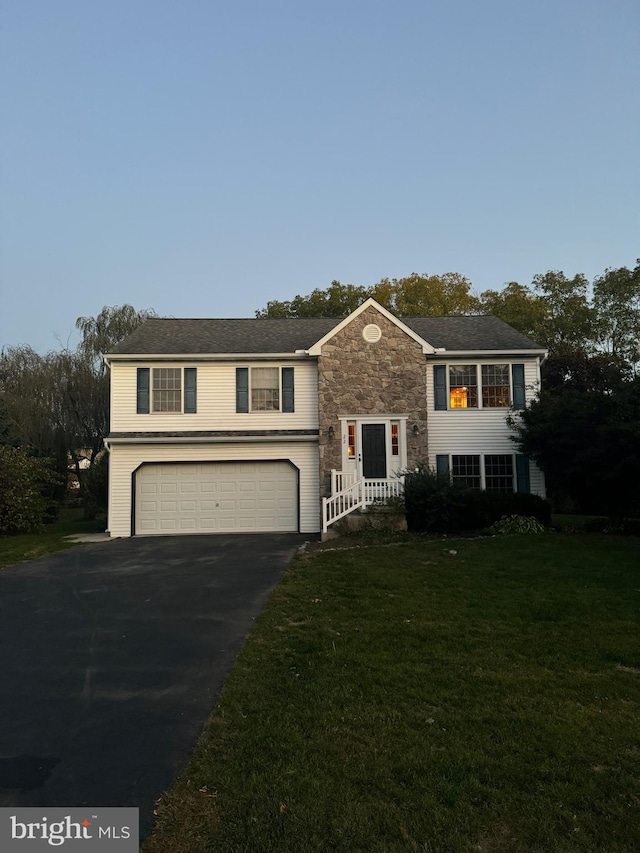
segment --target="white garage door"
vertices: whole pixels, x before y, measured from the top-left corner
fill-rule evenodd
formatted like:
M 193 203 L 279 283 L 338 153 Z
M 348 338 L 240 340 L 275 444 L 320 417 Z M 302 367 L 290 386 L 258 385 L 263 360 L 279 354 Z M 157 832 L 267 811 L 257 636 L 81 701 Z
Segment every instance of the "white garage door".
M 296 532 L 298 528 L 297 470 L 287 462 L 232 462 L 188 464 L 143 464 L 136 474 L 135 517 L 135 533 L 146 535 L 194 534 L 203 533 Z

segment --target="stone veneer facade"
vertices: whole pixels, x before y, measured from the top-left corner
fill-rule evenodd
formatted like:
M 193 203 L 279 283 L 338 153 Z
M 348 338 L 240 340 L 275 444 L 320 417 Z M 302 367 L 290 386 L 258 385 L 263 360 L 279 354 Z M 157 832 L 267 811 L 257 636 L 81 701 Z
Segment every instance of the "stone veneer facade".
M 340 416 L 406 415 L 407 467 L 427 459 L 426 359 L 420 345 L 373 307 L 368 307 L 323 345 L 318 361 L 318 387 L 320 482 L 323 496 L 330 496 L 330 470 L 342 468 Z M 379 341 L 370 344 L 363 337 L 363 328 L 369 324 L 376 324 L 383 333 Z M 334 427 L 335 437 L 331 440 L 327 434 L 330 426 Z M 414 435 L 413 426 L 418 425 L 419 433 Z

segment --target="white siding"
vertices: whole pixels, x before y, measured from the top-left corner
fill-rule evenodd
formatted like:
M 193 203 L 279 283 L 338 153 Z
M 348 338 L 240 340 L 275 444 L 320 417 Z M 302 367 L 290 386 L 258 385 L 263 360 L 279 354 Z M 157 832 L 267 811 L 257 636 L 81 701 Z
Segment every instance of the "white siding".
M 161 367 L 197 367 L 197 414 L 167 413 L 137 414 L 137 367 L 154 367 L 153 362 L 139 363 L 124 363 L 116 361 L 111 366 L 111 419 L 110 428 L 112 432 L 133 432 L 219 430 L 245 430 L 318 429 L 317 381 L 317 365 L 315 361 L 305 362 L 260 362 L 258 366 L 294 366 L 295 413 L 272 412 L 236 413 L 236 367 L 252 365 L 232 362 L 162 362 Z
M 113 537 L 127 537 L 131 535 L 132 474 L 142 462 L 169 462 L 267 460 L 289 460 L 299 469 L 300 495 L 300 533 L 318 533 L 320 528 L 318 448 L 316 442 L 272 442 L 268 443 L 190 444 L 142 444 L 116 445 L 112 447 L 110 461 L 109 530 Z
M 437 454 L 475 455 L 484 454 L 516 454 L 516 446 L 510 438 L 512 434 L 505 419 L 512 413 L 511 409 L 494 408 L 486 409 L 459 409 L 443 411 L 435 411 L 434 404 L 433 362 L 427 364 L 427 413 L 429 466 L 435 468 Z M 525 369 L 526 400 L 531 401 L 539 387 L 539 366 L 536 359 L 513 359 L 513 363 L 524 363 Z M 544 475 L 535 464 L 530 462 L 530 480 L 531 492 L 545 497 Z M 504 359 L 490 358 L 480 360 L 471 358 L 466 361 L 460 360 L 456 363 L 504 363 Z

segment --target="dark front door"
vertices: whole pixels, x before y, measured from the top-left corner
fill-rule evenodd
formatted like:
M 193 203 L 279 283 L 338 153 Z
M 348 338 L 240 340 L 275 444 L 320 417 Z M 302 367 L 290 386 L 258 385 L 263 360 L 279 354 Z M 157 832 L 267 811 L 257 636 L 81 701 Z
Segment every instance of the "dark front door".
M 367 478 L 381 479 L 387 477 L 385 433 L 385 424 L 362 424 L 362 454 L 363 476 Z

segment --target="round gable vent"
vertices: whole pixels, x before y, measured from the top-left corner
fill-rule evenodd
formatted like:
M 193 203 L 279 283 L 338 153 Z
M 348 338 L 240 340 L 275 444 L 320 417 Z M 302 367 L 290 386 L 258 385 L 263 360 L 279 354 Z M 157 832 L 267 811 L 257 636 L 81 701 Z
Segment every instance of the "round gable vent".
M 374 343 L 380 340 L 382 334 L 381 330 L 379 326 L 375 324 L 369 324 L 364 327 L 362 334 L 366 342 Z

